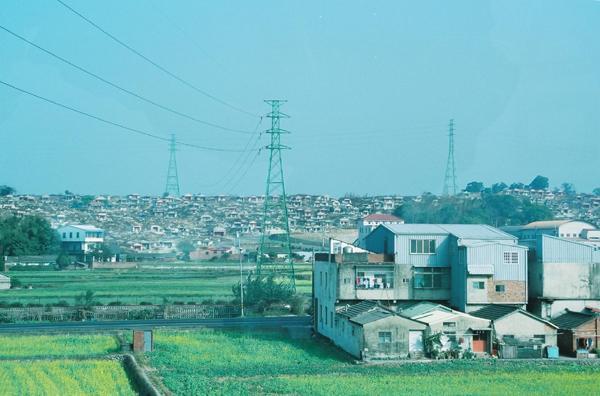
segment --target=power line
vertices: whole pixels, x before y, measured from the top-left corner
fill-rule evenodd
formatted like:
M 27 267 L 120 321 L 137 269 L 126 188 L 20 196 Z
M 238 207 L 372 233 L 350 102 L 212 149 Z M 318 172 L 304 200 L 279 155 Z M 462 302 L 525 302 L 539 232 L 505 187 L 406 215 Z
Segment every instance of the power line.
M 255 151 L 257 152 L 261 150 L 256 150 L 258 144 L 263 134 L 255 134 L 248 139 L 243 149 L 243 151 L 236 159 L 232 164 L 224 175 L 215 182 L 196 185 L 201 188 L 208 188 L 212 190 L 217 186 L 223 183 L 223 188 L 229 184 L 230 180 L 237 177 L 237 173 L 243 168 L 247 159 L 248 154 Z M 262 116 L 259 121 L 256 125 L 254 129 L 254 134 L 257 131 L 263 120 Z M 248 148 L 254 139 L 254 143 L 249 151 Z M 238 165 L 243 157 L 244 159 L 238 169 Z M 228 176 L 235 170 L 230 179 Z
M 223 130 L 238 133 L 247 134 L 251 134 L 253 132 L 231 128 L 220 125 L 199 119 L 195 117 L 163 105 L 120 86 L 119 85 L 108 80 L 60 56 L 53 52 L 42 47 L 22 36 L 1 25 L 0 24 L 0 29 L 25 42 L 30 45 L 47 54 L 92 77 L 112 87 L 154 106 L 174 114 L 204 125 Z
M 144 136 L 163 141 L 170 141 L 170 139 L 139 129 L 127 126 L 95 115 L 72 107 L 34 93 L 18 87 L 2 80 L 0 80 L 0 84 L 4 85 L 22 93 L 32 96 L 38 99 L 54 105 L 74 112 L 107 124 Z M 241 150 L 230 149 L 197 145 L 181 142 L 177 142 L 179 144 L 196 148 L 209 151 L 228 152 L 241 152 Z
M 193 84 L 185 80 L 146 56 L 134 48 L 110 33 L 94 22 L 61 0 L 55 0 L 60 4 L 104 34 L 120 45 L 152 65 L 159 70 L 176 80 L 197 92 L 233 110 L 255 117 L 259 117 L 259 115 L 250 112 L 229 103 L 199 88 Z

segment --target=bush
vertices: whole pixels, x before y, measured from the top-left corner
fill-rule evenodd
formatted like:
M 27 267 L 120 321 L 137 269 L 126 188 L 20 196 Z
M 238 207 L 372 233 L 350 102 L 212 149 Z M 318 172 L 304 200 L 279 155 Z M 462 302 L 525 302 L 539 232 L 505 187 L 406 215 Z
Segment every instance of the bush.
M 109 306 L 120 306 L 125 305 L 122 302 L 118 301 L 113 301 L 106 304 Z
M 305 314 L 306 310 L 307 297 L 297 294 L 292 297 L 290 302 L 291 312 L 292 313 L 296 315 L 301 315 Z
M 14 278 L 12 279 L 11 280 L 11 288 L 14 289 L 21 288 L 22 286 L 22 282 L 19 280 Z

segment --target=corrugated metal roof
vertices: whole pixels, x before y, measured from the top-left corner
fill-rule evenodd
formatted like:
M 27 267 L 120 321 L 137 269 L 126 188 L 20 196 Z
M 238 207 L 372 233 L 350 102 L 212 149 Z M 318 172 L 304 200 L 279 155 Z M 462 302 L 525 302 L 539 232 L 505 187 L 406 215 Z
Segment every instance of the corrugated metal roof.
M 383 309 L 378 307 L 372 310 L 358 315 L 348 319 L 355 323 L 363 325 L 372 322 L 385 318 L 392 316 L 394 316 L 394 314 Z
M 432 303 L 433 302 L 423 301 L 425 302 L 420 302 L 403 309 L 401 312 L 402 315 L 409 317 L 414 317 L 432 311 L 432 310 L 440 308 L 440 309 L 450 311 L 450 308 L 444 306 L 440 304 Z
M 570 222 L 574 220 L 552 220 L 548 221 L 538 221 L 532 222 L 522 227 L 525 229 L 539 229 L 556 228 L 562 225 Z
M 555 318 L 551 322 L 557 326 L 562 329 L 574 329 L 582 325 L 595 318 L 595 315 L 581 312 L 568 311 L 565 313 Z
M 337 309 L 337 313 L 341 315 L 349 318 L 353 317 L 377 307 L 377 303 L 373 301 L 363 301 L 353 305 L 348 305 Z
M 393 312 L 380 306 L 375 301 L 363 301 L 357 304 L 345 306 L 337 310 L 337 314 L 346 317 L 351 321 L 362 325 L 394 315 Z
M 514 240 L 515 237 L 491 226 L 480 224 L 393 224 L 384 226 L 396 234 L 431 234 L 446 235 L 450 234 L 462 239 L 497 240 Z

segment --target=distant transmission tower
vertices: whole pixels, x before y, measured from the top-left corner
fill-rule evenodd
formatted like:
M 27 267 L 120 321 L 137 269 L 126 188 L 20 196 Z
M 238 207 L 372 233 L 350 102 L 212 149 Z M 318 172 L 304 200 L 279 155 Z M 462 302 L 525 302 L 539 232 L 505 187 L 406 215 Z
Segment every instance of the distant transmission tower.
M 455 164 L 454 151 L 454 119 L 450 119 L 449 126 L 449 147 L 445 178 L 443 193 L 444 196 L 452 195 L 456 195 L 457 191 L 456 176 Z
M 176 139 L 174 134 L 172 133 L 169 147 L 170 155 L 168 171 L 167 175 L 166 186 L 164 196 L 171 196 L 180 197 L 180 192 L 177 167 L 176 158 Z
M 285 114 L 280 112 L 280 106 L 287 101 L 281 100 L 266 100 L 265 102 L 271 105 L 272 109 L 266 116 L 271 119 L 271 128 L 265 132 L 270 135 L 270 144 L 264 148 L 269 149 L 269 164 L 264 205 L 261 240 L 257 260 L 257 273 L 259 277 L 273 274 L 276 278 L 288 284 L 295 292 L 295 282 L 291 248 L 287 205 L 281 151 L 291 147 L 281 144 L 281 135 L 290 132 L 280 128 L 280 118 L 290 118 Z

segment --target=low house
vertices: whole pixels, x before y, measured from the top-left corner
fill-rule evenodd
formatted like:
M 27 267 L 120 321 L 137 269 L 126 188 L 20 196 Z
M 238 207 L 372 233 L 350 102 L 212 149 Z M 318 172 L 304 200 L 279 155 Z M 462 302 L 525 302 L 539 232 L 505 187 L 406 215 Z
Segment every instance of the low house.
M 492 353 L 491 346 L 492 337 L 491 332 L 491 321 L 454 310 L 442 305 L 430 302 L 421 302 L 404 308 L 400 312 L 402 315 L 418 321 L 426 323 L 429 327 L 429 335 L 441 334 L 441 350 L 444 351 L 456 350 L 465 351 L 469 350 L 475 353 L 484 355 Z
M 499 352 L 500 357 L 510 358 L 541 357 L 545 347 L 557 345 L 557 340 L 558 326 L 552 323 L 530 313 L 518 307 L 503 305 L 490 305 L 471 313 L 471 315 L 490 320 L 492 321 L 493 335 L 495 342 L 494 348 Z
M 586 310 L 582 312 L 568 311 L 552 320 L 552 323 L 560 328 L 558 339 L 558 344 L 560 352 L 566 355 L 575 356 L 581 356 L 598 349 L 598 338 L 600 334 L 600 316 L 595 312 L 591 310 Z
M 401 359 L 422 357 L 424 353 L 423 339 L 427 324 L 403 316 L 372 301 L 364 301 L 357 304 L 339 308 L 336 313 L 332 314 L 329 321 L 334 320 L 328 327 L 327 336 L 338 346 L 353 356 L 364 360 L 379 359 Z
M 5 290 L 10 289 L 11 285 L 11 281 L 9 277 L 4 275 L 0 274 L 0 290 Z

